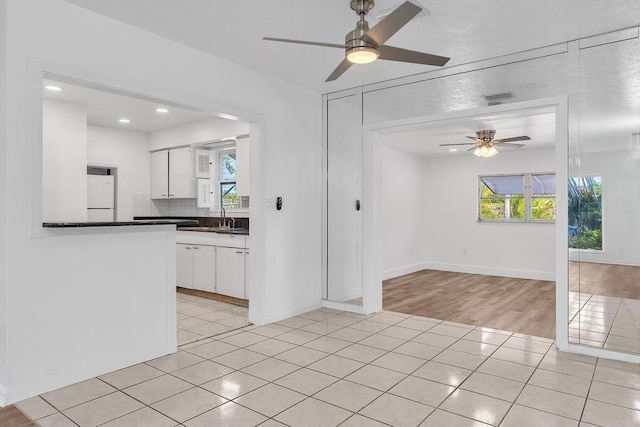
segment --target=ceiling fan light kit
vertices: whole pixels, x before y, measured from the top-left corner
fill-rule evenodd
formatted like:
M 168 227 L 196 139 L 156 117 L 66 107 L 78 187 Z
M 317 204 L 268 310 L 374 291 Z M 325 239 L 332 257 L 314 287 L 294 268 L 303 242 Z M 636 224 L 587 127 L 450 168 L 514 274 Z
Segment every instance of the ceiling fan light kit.
M 370 29 L 365 17 L 375 4 L 374 0 L 350 0 L 350 7 L 359 17 L 356 28 L 345 35 L 345 45 L 266 37 L 262 40 L 344 49 L 345 57 L 328 78 L 326 82 L 336 80 L 354 64 L 368 64 L 378 59 L 437 66 L 444 66 L 450 58 L 388 46 L 383 44 L 422 11 L 421 7 L 409 1 L 403 3 Z
M 475 142 L 467 143 L 443 144 L 438 145 L 444 147 L 466 145 L 472 145 L 472 147 L 466 151 L 473 151 L 473 154 L 481 158 L 487 158 L 495 156 L 499 153 L 495 146 L 499 144 L 502 146 L 520 148 L 524 146 L 524 144 L 517 144 L 511 143 L 517 141 L 524 141 L 532 139 L 528 136 L 520 136 L 495 140 L 494 138 L 496 131 L 494 130 L 480 130 L 476 132 L 476 136 L 467 136 L 467 138 L 471 139 Z
M 498 154 L 499 153 L 497 149 L 493 146 L 482 145 L 481 147 L 476 148 L 473 154 L 479 157 L 483 158 L 487 158 L 492 157 Z

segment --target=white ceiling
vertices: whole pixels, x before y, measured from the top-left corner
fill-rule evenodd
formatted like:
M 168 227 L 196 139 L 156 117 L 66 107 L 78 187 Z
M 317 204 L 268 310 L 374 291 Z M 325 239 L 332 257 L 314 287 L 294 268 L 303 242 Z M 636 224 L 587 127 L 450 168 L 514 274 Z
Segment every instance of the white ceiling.
M 158 101 L 145 100 L 133 96 L 129 96 L 48 79 L 43 79 L 43 94 L 45 98 L 75 103 L 83 105 L 87 108 L 87 123 L 104 126 L 146 132 L 153 132 L 188 123 L 200 121 L 207 119 L 225 121 L 226 119 L 215 117 L 210 113 L 183 108 Z M 48 85 L 62 87 L 62 91 L 50 91 L 44 87 Z M 161 114 L 156 112 L 156 108 L 166 108 L 170 112 Z M 130 123 L 126 124 L 118 122 L 122 118 L 130 119 Z
M 345 34 L 353 29 L 357 18 L 349 6 L 349 0 L 285 0 L 275 1 L 253 0 L 231 1 L 191 0 L 185 1 L 163 0 L 65 0 L 71 3 L 268 74 L 318 92 L 328 92 L 432 70 L 433 67 L 376 60 L 373 64 L 353 67 L 334 83 L 323 83 L 326 78 L 343 58 L 343 52 L 338 49 L 304 46 L 261 41 L 263 36 L 342 43 Z M 419 0 L 431 13 L 415 19 L 389 40 L 390 45 L 451 57 L 450 66 L 489 58 L 637 25 L 640 20 L 640 2 L 636 0 L 482 0 L 457 0 L 453 1 Z M 400 4 L 401 0 L 377 0 L 373 13 Z M 375 19 L 369 19 L 371 26 L 376 23 Z
M 490 115 L 483 115 L 470 118 L 445 120 L 421 125 L 417 128 L 413 126 L 408 130 L 398 132 L 397 128 L 383 136 L 383 145 L 392 149 L 424 157 L 442 157 L 472 155 L 468 150 L 472 146 L 459 146 L 457 152 L 450 152 L 449 148 L 457 147 L 440 147 L 439 144 L 451 144 L 472 142 L 465 136 L 475 136 L 475 130 L 496 130 L 495 139 L 507 138 L 524 135 L 531 137 L 531 141 L 524 141 L 525 147 L 519 148 L 511 148 L 496 146 L 499 151 L 514 151 L 523 152 L 536 149 L 549 149 L 555 147 L 555 135 L 556 131 L 555 112 L 547 110 L 519 110 L 521 111 Z

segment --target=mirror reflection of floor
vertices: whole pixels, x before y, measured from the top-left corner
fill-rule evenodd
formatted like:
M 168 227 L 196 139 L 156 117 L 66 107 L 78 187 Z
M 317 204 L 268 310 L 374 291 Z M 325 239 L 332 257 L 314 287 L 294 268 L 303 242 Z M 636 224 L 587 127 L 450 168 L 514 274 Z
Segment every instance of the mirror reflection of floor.
M 569 336 L 570 342 L 636 353 L 640 352 L 640 300 L 589 294 L 574 292 L 570 292 L 569 298 L 570 302 L 570 311 Z
M 571 261 L 569 265 L 569 342 L 635 353 L 640 353 L 640 267 L 624 265 Z

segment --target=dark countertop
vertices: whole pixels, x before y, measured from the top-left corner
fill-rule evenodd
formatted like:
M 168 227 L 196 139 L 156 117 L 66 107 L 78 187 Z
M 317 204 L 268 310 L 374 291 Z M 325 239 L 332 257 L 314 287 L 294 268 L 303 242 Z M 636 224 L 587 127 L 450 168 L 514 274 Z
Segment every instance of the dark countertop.
M 93 227 L 109 227 L 130 226 L 153 225 L 170 225 L 196 227 L 200 224 L 198 220 L 172 219 L 158 219 L 156 220 L 140 220 L 116 222 L 47 222 L 43 223 L 43 228 L 70 228 Z
M 177 229 L 177 231 L 184 231 L 203 232 L 223 234 L 245 235 L 249 235 L 249 229 L 243 228 L 230 228 L 208 227 L 200 227 L 186 226 L 180 225 Z

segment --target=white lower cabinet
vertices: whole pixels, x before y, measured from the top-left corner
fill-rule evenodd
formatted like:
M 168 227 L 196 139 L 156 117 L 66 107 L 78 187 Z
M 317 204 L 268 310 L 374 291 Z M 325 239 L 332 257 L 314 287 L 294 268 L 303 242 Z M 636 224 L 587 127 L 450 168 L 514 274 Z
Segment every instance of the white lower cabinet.
M 193 288 L 196 289 L 211 292 L 216 292 L 216 246 L 208 246 L 198 245 L 193 247 Z
M 217 263 L 216 275 L 217 289 L 217 293 L 242 299 L 246 299 L 245 284 L 245 255 L 246 249 L 222 247 L 218 247 L 216 255 Z
M 245 274 L 245 296 L 247 300 L 250 299 L 250 291 L 248 291 L 252 288 L 248 285 L 250 276 L 249 273 L 250 270 L 249 265 L 250 257 L 250 253 L 249 249 L 246 249 L 245 252 L 245 270 L 244 268 Z
M 211 292 L 216 292 L 216 247 L 212 246 L 189 244 L 177 244 L 176 251 L 177 255 L 176 266 L 177 286 Z
M 176 253 L 177 257 L 176 262 L 176 270 L 177 286 L 188 288 L 193 288 L 193 245 L 189 244 L 176 244 Z

